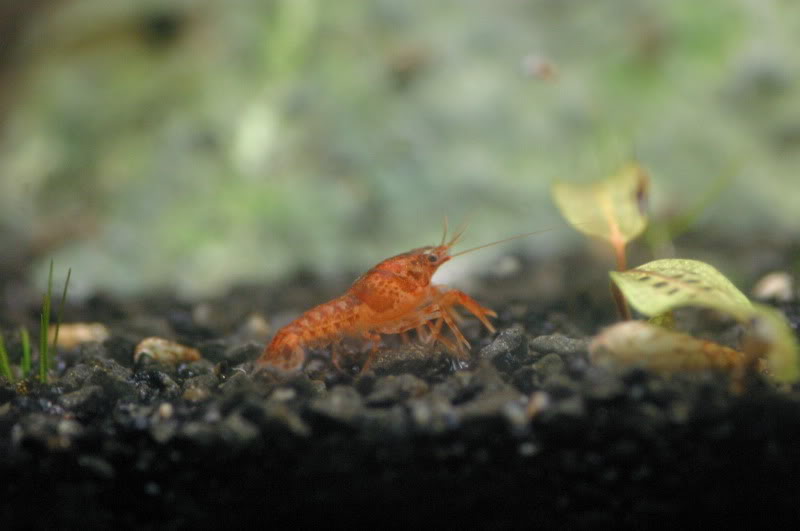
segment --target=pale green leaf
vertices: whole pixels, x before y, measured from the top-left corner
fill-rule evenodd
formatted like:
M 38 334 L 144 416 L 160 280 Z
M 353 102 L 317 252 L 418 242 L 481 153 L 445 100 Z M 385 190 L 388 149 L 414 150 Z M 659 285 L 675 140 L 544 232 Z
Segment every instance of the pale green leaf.
M 654 261 L 624 272 L 610 272 L 611 277 L 629 302 L 637 311 L 648 316 L 656 316 L 680 307 L 691 306 L 707 307 L 728 313 L 741 321 L 747 320 L 752 313 L 752 304 L 728 279 L 712 266 L 700 261 L 681 259 L 664 259 Z
M 588 184 L 578 184 L 563 182 L 555 182 L 551 191 L 558 207 L 568 222 L 581 232 L 607 240 L 616 247 L 622 246 L 642 233 L 647 224 L 647 219 L 641 205 L 645 199 L 649 180 L 644 169 L 637 164 L 631 163 L 623 168 L 620 172 L 604 180 Z
M 627 321 L 607 328 L 594 338 L 589 347 L 592 362 L 600 364 L 614 364 L 628 366 L 637 366 L 664 373 L 688 370 L 722 369 L 731 370 L 742 365 L 745 358 L 743 353 L 710 341 L 698 339 L 686 334 L 665 329 L 659 326 L 640 321 Z

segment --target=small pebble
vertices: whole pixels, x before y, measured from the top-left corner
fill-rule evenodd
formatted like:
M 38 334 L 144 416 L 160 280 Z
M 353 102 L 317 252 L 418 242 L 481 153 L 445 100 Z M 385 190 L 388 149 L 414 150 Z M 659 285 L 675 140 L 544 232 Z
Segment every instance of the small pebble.
M 278 387 L 270 396 L 270 398 L 281 402 L 286 402 L 291 400 L 297 397 L 297 393 L 295 389 L 290 387 Z
M 546 355 L 530 366 L 533 371 L 534 382 L 539 386 L 543 385 L 548 380 L 565 372 L 565 364 L 561 357 L 557 354 L 553 353 Z
M 355 389 L 349 386 L 336 386 L 327 393 L 313 400 L 310 405 L 311 410 L 330 418 L 346 423 L 354 423 L 363 410 L 363 406 L 361 397 Z
M 96 456 L 85 455 L 81 455 L 78 459 L 79 466 L 92 472 L 96 476 L 103 479 L 110 479 L 114 477 L 115 473 L 113 466 L 106 460 Z
M 199 402 L 207 399 L 210 395 L 209 391 L 203 388 L 195 387 L 191 387 L 186 389 L 182 395 L 182 398 L 188 401 L 193 402 Z
M 155 337 L 148 337 L 140 342 L 136 347 L 134 353 L 134 362 L 138 362 L 143 357 L 149 357 L 155 360 L 170 363 L 177 363 L 187 361 L 193 361 L 201 359 L 201 355 L 198 350 L 163 338 Z
M 527 415 L 529 419 L 538 416 L 540 413 L 548 408 L 550 403 L 550 397 L 546 392 L 538 391 L 531 394 L 526 410 Z
M 534 350 L 541 353 L 554 353 L 564 355 L 575 355 L 587 353 L 589 341 L 586 339 L 574 339 L 558 334 L 551 335 L 539 336 L 530 340 L 529 347 Z
M 173 408 L 172 404 L 165 402 L 160 405 L 158 409 L 158 414 L 161 419 L 168 419 L 172 417 L 174 412 L 174 408 Z
M 519 325 L 515 325 L 500 332 L 494 340 L 480 351 L 479 355 L 480 359 L 491 360 L 498 369 L 505 371 L 512 371 L 525 361 L 528 353 L 528 347 L 525 337 L 523 328 Z
M 58 340 L 57 345 L 65 349 L 75 349 L 79 344 L 92 342 L 101 343 L 111 336 L 107 327 L 101 323 L 63 323 L 58 328 Z M 49 338 L 51 342 L 55 339 L 56 327 L 49 328 Z
M 375 383 L 371 392 L 365 400 L 367 405 L 373 407 L 386 407 L 400 402 L 410 397 L 417 397 L 421 396 L 427 392 L 429 388 L 426 382 L 415 376 L 410 374 L 402 374 L 397 376 L 393 375 L 379 378 Z
M 778 271 L 767 274 L 761 278 L 755 285 L 752 290 L 752 294 L 754 298 L 762 300 L 773 300 L 783 302 L 792 302 L 796 297 L 793 278 L 788 272 Z
M 72 410 L 78 409 L 83 407 L 94 400 L 100 400 L 103 395 L 103 389 L 98 385 L 90 385 L 75 391 L 61 395 L 58 399 L 59 404 L 62 405 L 65 409 Z

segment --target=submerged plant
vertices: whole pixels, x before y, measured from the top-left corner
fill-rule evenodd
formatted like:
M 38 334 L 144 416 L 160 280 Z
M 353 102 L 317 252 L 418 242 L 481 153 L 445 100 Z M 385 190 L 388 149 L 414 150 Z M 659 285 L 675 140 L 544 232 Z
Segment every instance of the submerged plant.
M 630 304 L 639 312 L 651 317 L 657 317 L 680 307 L 689 306 L 701 306 L 726 312 L 741 320 L 752 313 L 752 305 L 747 297 L 732 284 L 725 276 L 712 266 L 700 261 L 684 259 L 660 259 L 623 272 L 609 272 L 611 279 L 620 289 Z
M 42 310 L 40 316 L 39 343 L 39 379 L 41 383 L 46 383 L 48 379 L 48 371 L 52 366 L 51 351 L 55 353 L 59 329 L 71 274 L 71 269 L 69 269 L 64 285 L 62 296 L 56 318 L 56 324 L 52 348 L 49 343 L 52 302 L 52 291 L 53 261 L 51 260 L 49 268 L 47 290 L 43 298 Z
M 625 272 L 609 272 L 610 276 L 634 308 L 657 322 L 676 309 L 689 306 L 710 308 L 729 315 L 745 326 L 745 336 L 738 356 L 732 356 L 732 350 L 710 341 L 695 340 L 683 334 L 652 325 L 644 325 L 624 332 L 620 325 L 612 327 L 599 336 L 592 348 L 593 355 L 609 357 L 622 361 L 632 361 L 629 350 L 637 350 L 644 355 L 639 359 L 654 368 L 661 366 L 687 366 L 683 359 L 696 353 L 690 364 L 696 368 L 734 367 L 743 369 L 758 368 L 762 360 L 769 375 L 777 381 L 794 382 L 800 380 L 800 350 L 793 332 L 780 312 L 768 306 L 754 304 L 721 273 L 710 265 L 700 261 L 680 259 L 665 259 L 651 262 Z M 618 334 L 628 334 L 624 343 L 617 338 Z
M 8 381 L 13 383 L 14 379 L 13 373 L 9 361 L 9 359 L 2 334 L 0 332 L 0 376 L 5 377 Z
M 68 288 L 71 276 L 71 268 L 69 268 L 66 277 L 58 310 L 56 316 L 56 324 L 52 345 L 52 350 L 54 353 L 58 344 L 59 333 L 61 328 L 64 306 L 65 305 Z M 51 364 L 52 368 L 52 359 L 47 359 Z M 52 261 L 51 266 L 52 268 Z
M 30 375 L 31 367 L 31 357 L 30 338 L 27 328 L 21 326 L 20 331 L 20 335 L 22 352 L 19 371 L 21 379 L 25 379 Z M 13 383 L 15 379 L 15 375 L 13 370 L 3 336 L 0 332 L 0 376 L 5 377 L 8 381 Z
M 648 222 L 645 209 L 649 184 L 649 178 L 646 171 L 638 164 L 630 163 L 616 174 L 602 181 L 588 184 L 580 184 L 557 182 L 553 185 L 552 192 L 555 201 L 561 212 L 570 224 L 578 230 L 590 236 L 597 237 L 608 242 L 614 251 L 618 271 L 623 271 L 627 269 L 626 245 L 645 231 Z M 612 291 L 620 316 L 624 319 L 630 319 L 630 312 L 624 299 L 616 287 L 612 283 Z M 587 218 L 600 220 L 595 223 L 588 224 L 581 222 Z
M 648 225 L 643 206 L 649 181 L 645 171 L 637 164 L 630 164 L 617 174 L 603 181 L 586 185 L 556 183 L 553 188 L 554 199 L 567 220 L 581 232 L 607 240 L 614 249 L 618 271 L 611 271 L 612 290 L 621 316 L 626 320 L 630 318 L 628 302 L 640 313 L 649 317 L 651 322 L 623 323 L 611 327 L 596 337 L 590 350 L 594 361 L 610 360 L 630 364 L 641 364 L 652 369 L 670 371 L 686 369 L 715 368 L 737 369 L 740 374 L 749 369 L 764 368 L 773 379 L 784 382 L 800 381 L 800 353 L 795 336 L 780 312 L 769 307 L 753 304 L 721 273 L 710 265 L 696 260 L 674 259 L 656 260 L 628 270 L 625 250 L 627 243 L 641 234 Z M 710 308 L 729 315 L 745 326 L 746 334 L 740 351 L 671 330 L 673 322 L 672 310 L 689 306 Z M 588 214 L 597 216 L 603 222 L 587 225 L 578 222 Z
M 22 348 L 21 366 L 20 366 L 23 378 L 27 378 L 31 372 L 31 349 L 29 332 L 27 328 L 23 326 L 20 329 L 20 333 Z
M 42 310 L 40 316 L 39 341 L 39 378 L 40 382 L 45 383 L 48 377 L 49 361 L 49 339 L 48 335 L 50 323 L 52 286 L 53 263 L 51 260 L 49 269 L 47 290 L 43 298 Z

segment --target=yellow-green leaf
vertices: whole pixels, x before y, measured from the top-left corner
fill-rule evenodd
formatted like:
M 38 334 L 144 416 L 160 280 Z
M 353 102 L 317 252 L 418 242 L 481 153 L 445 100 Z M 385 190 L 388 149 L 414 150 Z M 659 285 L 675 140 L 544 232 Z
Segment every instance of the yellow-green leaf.
M 669 373 L 685 370 L 724 369 L 729 370 L 742 366 L 745 360 L 743 353 L 713 342 L 698 339 L 686 334 L 668 330 L 658 326 L 640 321 L 627 321 L 607 328 L 594 338 L 589 349 L 592 361 L 599 364 L 613 364 L 642 367 L 659 372 Z
M 800 380 L 800 350 L 795 334 L 788 324 L 783 314 L 777 309 L 762 305 L 754 305 L 754 311 L 752 315 L 751 329 L 745 344 L 745 350 L 756 348 L 755 356 L 761 354 L 766 360 L 770 376 L 779 381 L 792 383 Z
M 611 277 L 631 305 L 641 313 L 650 316 L 656 316 L 680 307 L 691 306 L 708 307 L 728 313 L 740 321 L 746 321 L 752 313 L 752 304 L 728 279 L 712 266 L 700 261 L 681 259 L 664 259 L 654 261 L 624 272 L 610 272 Z
M 646 171 L 637 164 L 631 163 L 626 166 L 618 173 L 604 180 L 588 184 L 578 184 L 563 182 L 554 183 L 552 193 L 557 206 L 570 224 L 583 233 L 608 240 L 615 248 L 624 247 L 626 243 L 635 238 L 646 228 L 647 219 L 642 207 L 645 199 L 649 181 Z

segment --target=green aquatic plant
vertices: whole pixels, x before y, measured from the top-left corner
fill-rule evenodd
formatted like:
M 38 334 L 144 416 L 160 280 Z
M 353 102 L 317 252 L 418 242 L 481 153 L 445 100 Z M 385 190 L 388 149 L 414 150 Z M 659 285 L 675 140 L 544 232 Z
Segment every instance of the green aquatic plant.
M 740 376 L 747 370 L 762 368 L 775 380 L 783 382 L 800 381 L 800 350 L 795 337 L 782 314 L 773 308 L 754 304 L 721 273 L 711 265 L 696 260 L 676 259 L 658 260 L 627 270 L 626 245 L 646 229 L 647 221 L 643 206 L 649 183 L 646 172 L 637 164 L 629 164 L 618 173 L 600 182 L 585 184 L 556 183 L 553 187 L 553 197 L 564 216 L 576 229 L 609 242 L 615 252 L 618 271 L 611 271 L 612 292 L 620 314 L 624 320 L 630 319 L 629 304 L 640 313 L 650 318 L 650 323 L 622 323 L 609 328 L 594 339 L 591 356 L 596 360 L 614 360 L 628 364 L 639 363 L 655 370 L 669 371 L 686 369 L 713 368 L 735 369 Z M 673 310 L 684 307 L 705 307 L 730 315 L 744 326 L 745 336 L 740 351 L 674 331 Z M 603 221 L 589 225 L 579 222 L 589 214 Z
M 24 379 L 30 375 L 31 369 L 31 356 L 30 337 L 27 328 L 21 326 L 20 331 L 20 336 L 22 353 L 20 361 L 19 373 L 21 378 Z M 5 377 L 8 381 L 13 383 L 15 380 L 15 376 L 3 335 L 0 332 L 0 376 Z
M 69 268 L 66 277 L 58 310 L 56 316 L 56 324 L 55 331 L 53 335 L 52 350 L 54 353 L 58 342 L 59 333 L 61 326 L 64 307 L 71 275 L 71 268 Z M 52 368 L 52 359 L 47 359 L 51 364 Z
M 553 197 L 562 214 L 576 229 L 588 235 L 606 240 L 614 249 L 618 270 L 627 270 L 626 246 L 629 242 L 639 236 L 647 226 L 648 220 L 643 206 L 647 196 L 649 181 L 646 170 L 636 163 L 630 163 L 615 174 L 601 181 L 587 184 L 556 182 L 552 188 Z M 582 222 L 587 218 L 601 220 L 596 223 L 588 224 Z
M 20 329 L 20 334 L 22 349 L 21 363 L 20 366 L 23 379 L 26 378 L 31 374 L 31 353 L 30 336 L 27 328 L 23 326 Z
M 8 354 L 5 345 L 4 339 L 2 333 L 0 333 L 0 376 L 5 377 L 8 381 L 13 383 L 14 377 L 10 364 Z
M 663 259 L 650 262 L 627 271 L 609 273 L 612 280 L 620 289 L 629 303 L 640 313 L 656 318 L 680 307 L 689 306 L 700 306 L 714 309 L 728 313 L 742 320 L 752 313 L 752 305 L 746 296 L 733 285 L 725 276 L 712 266 L 701 261 L 682 259 Z
M 745 333 L 739 365 L 743 367 L 755 366 L 759 360 L 765 360 L 767 373 L 778 382 L 794 382 L 800 380 L 800 351 L 795 337 L 784 316 L 776 309 L 762 305 L 754 304 L 721 273 L 710 265 L 696 260 L 676 259 L 665 259 L 651 262 L 624 272 L 610 272 L 610 277 L 634 308 L 655 322 L 659 322 L 674 310 L 685 307 L 702 307 L 714 309 L 731 316 L 744 325 Z M 684 356 L 687 349 L 686 341 L 678 337 L 677 332 L 664 332 L 664 338 L 673 333 L 672 342 L 665 341 L 662 356 Z M 704 345 L 702 352 L 707 355 L 709 366 L 714 366 L 723 347 L 707 341 Z M 643 348 L 653 341 L 640 336 L 642 340 L 639 346 Z
M 39 342 L 39 380 L 43 383 L 47 382 L 49 365 L 49 332 L 51 308 L 52 283 L 53 263 L 51 259 L 48 278 L 47 290 L 43 298 L 42 309 L 40 315 Z
M 587 235 L 607 241 L 613 247 L 617 268 L 621 272 L 627 269 L 627 261 L 626 248 L 628 243 L 643 233 L 648 223 L 645 207 L 649 185 L 649 178 L 646 171 L 637 163 L 629 163 L 617 173 L 601 181 L 587 184 L 560 182 L 553 183 L 552 194 L 555 202 L 562 214 L 573 227 Z M 624 319 L 631 319 L 630 310 L 618 289 L 612 283 L 612 293 L 620 315 Z M 596 219 L 600 221 L 589 224 L 582 222 L 586 219 Z
M 69 269 L 65 282 L 60 305 L 57 312 L 54 336 L 51 349 L 49 340 L 50 336 L 52 302 L 53 276 L 53 262 L 51 259 L 48 276 L 47 290 L 43 298 L 42 310 L 40 316 L 39 343 L 39 381 L 45 384 L 48 380 L 48 372 L 52 365 L 51 353 L 56 351 L 57 340 L 64 306 L 71 274 L 71 269 Z

